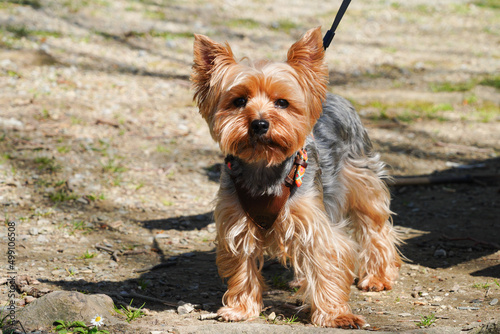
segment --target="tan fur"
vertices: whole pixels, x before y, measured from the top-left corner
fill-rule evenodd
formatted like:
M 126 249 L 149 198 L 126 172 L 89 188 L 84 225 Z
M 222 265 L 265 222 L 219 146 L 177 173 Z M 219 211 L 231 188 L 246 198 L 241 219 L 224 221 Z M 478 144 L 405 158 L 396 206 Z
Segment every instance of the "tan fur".
M 377 155 L 370 159 L 356 160 L 350 159 L 341 171 L 341 178 L 348 188 L 347 199 L 355 237 L 360 246 L 360 251 L 358 257 L 358 274 L 359 278 L 358 287 L 363 290 L 378 291 L 391 289 L 394 281 L 398 276 L 398 270 L 401 265 L 401 259 L 396 247 L 401 241 L 393 228 L 391 218 L 389 190 L 383 181 L 385 173 Z

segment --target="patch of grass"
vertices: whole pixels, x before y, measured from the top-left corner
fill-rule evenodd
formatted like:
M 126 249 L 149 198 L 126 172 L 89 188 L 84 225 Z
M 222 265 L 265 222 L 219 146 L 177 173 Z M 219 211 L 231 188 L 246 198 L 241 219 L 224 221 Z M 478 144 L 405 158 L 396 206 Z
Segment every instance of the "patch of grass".
M 431 102 L 423 101 L 406 101 L 394 103 L 386 103 L 379 101 L 372 101 L 364 105 L 355 104 L 357 109 L 368 108 L 378 110 L 374 113 L 372 113 L 367 117 L 376 121 L 394 119 L 403 122 L 411 122 L 422 119 L 444 121 L 448 120 L 441 114 L 446 111 L 450 111 L 454 110 L 453 106 L 449 103 L 439 104 L 435 104 Z
M 60 203 L 77 199 L 79 197 L 78 196 L 74 194 L 70 194 L 68 190 L 62 188 L 54 191 L 48 194 L 50 200 L 55 203 Z
M 192 32 L 176 32 L 164 31 L 150 30 L 148 34 L 152 37 L 156 37 L 163 38 L 168 40 L 172 40 L 182 38 L 191 38 L 194 36 Z
M 77 232 L 75 231 L 80 231 L 84 233 L 82 234 L 86 234 L 93 230 L 93 229 L 94 228 L 84 221 L 72 221 L 74 222 L 64 224 L 66 225 L 63 226 L 66 227 L 70 230 L 69 234 L 73 235 Z
M 424 4 L 420 4 L 415 7 L 416 11 L 422 14 L 432 14 L 436 12 L 437 11 L 436 7 Z
M 298 323 L 298 316 L 294 315 L 291 316 L 291 317 L 283 319 L 285 320 L 283 321 L 287 324 L 294 324 Z
M 89 250 L 85 250 L 87 251 L 80 257 L 77 258 L 80 259 L 91 259 L 95 257 L 97 255 L 94 253 L 90 253 Z
M 271 24 L 271 28 L 275 30 L 282 31 L 286 33 L 290 33 L 291 30 L 299 28 L 299 25 L 296 23 L 288 19 L 283 19 L 281 20 L 280 20 Z
M 221 22 L 224 24 L 229 27 L 238 28 L 236 27 L 241 27 L 250 29 L 254 29 L 258 28 L 263 25 L 257 21 L 253 19 L 249 18 L 239 18 L 235 19 L 232 19 L 227 21 Z
M 479 289 L 489 289 L 487 288 L 491 287 L 492 283 L 475 283 L 471 286 L 474 288 Z
M 98 195 L 92 194 L 86 195 L 85 198 L 92 202 L 99 200 L 104 200 L 106 198 L 104 194 L 102 193 Z
M 15 38 L 20 39 L 20 38 L 24 38 L 29 36 L 48 37 L 54 37 L 58 38 L 62 36 L 62 33 L 56 31 L 42 30 L 31 30 L 24 26 L 8 26 L 4 29 L 13 34 Z
M 422 316 L 420 322 L 416 323 L 416 326 L 421 327 L 428 327 L 432 325 L 436 320 L 435 314 L 433 313 L 427 316 Z
M 143 290 L 141 291 L 146 291 L 149 286 L 150 283 L 146 280 L 142 279 L 140 279 L 137 281 L 139 289 Z
M 114 160 L 116 159 L 110 158 L 105 163 L 101 162 L 102 167 L 105 172 L 116 173 L 121 173 L 127 171 L 127 168 L 119 161 Z
M 71 151 L 71 147 L 69 146 L 65 146 L 66 145 L 62 146 L 58 146 L 57 149 L 58 152 L 63 154 L 67 153 Z
M 158 146 L 157 144 L 156 151 L 159 153 L 167 153 L 167 154 L 171 152 L 171 149 L 163 145 L 159 144 Z
M 7 0 L 6 2 L 19 5 L 30 6 L 35 9 L 38 9 L 42 7 L 42 6 L 39 0 Z
M 141 310 L 145 305 L 145 303 L 141 306 L 139 308 L 135 308 L 131 307 L 133 300 L 132 298 L 128 307 L 123 307 L 125 306 L 121 305 L 121 309 L 114 305 L 114 311 L 119 314 L 123 315 L 126 317 L 126 321 L 130 323 L 132 321 L 143 316 L 144 314 L 145 313 Z
M 500 76 L 496 75 L 498 76 L 491 76 L 484 79 L 479 82 L 480 85 L 490 86 L 496 88 L 496 89 L 500 89 Z
M 150 10 L 146 10 L 143 15 L 148 18 L 156 20 L 166 20 L 167 18 L 167 17 L 166 13 L 160 10 L 153 10 L 155 11 Z
M 34 159 L 34 162 L 38 165 L 38 169 L 41 170 L 45 170 L 47 171 L 54 172 L 62 168 L 61 167 L 61 166 L 56 163 L 55 158 L 51 158 L 42 156 L 43 157 L 38 157 Z
M 11 155 L 8 153 L 2 153 L 4 154 L 0 154 L 0 165 L 4 164 L 5 163 L 9 160 L 12 159 Z
M 477 6 L 482 7 L 493 9 L 500 9 L 500 2 L 497 0 L 477 0 L 472 3 Z
M 432 92 L 465 92 L 469 91 L 475 87 L 477 83 L 473 80 L 469 80 L 469 81 L 454 83 L 456 82 L 446 82 L 432 83 L 430 84 L 430 88 Z

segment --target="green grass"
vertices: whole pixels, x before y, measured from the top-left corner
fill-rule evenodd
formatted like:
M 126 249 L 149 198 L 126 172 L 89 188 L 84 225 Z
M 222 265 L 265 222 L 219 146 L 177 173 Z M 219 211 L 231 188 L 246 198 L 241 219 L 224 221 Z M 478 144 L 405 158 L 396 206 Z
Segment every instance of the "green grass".
M 94 253 L 90 253 L 89 250 L 85 250 L 87 251 L 80 257 L 77 258 L 80 259 L 91 259 L 95 257 L 97 255 Z
M 485 78 L 478 83 L 481 85 L 490 86 L 496 88 L 496 89 L 500 89 L 500 76 L 496 75 L 498 76 L 492 76 Z
M 284 322 L 287 324 L 293 324 L 298 323 L 298 316 L 294 315 L 290 316 L 292 317 L 286 318 L 285 317 Z
M 435 314 L 433 313 L 427 316 L 422 316 L 420 322 L 416 323 L 416 326 L 421 327 L 428 327 L 432 325 L 436 320 Z
M 418 120 L 432 120 L 445 121 L 447 120 L 443 114 L 443 112 L 449 111 L 453 111 L 454 109 L 452 105 L 448 103 L 435 104 L 435 103 L 424 101 L 406 101 L 394 103 L 387 103 L 375 100 L 363 105 L 353 103 L 356 105 L 356 109 L 368 108 L 377 110 L 377 112 L 370 114 L 367 118 L 377 121 L 395 119 L 402 122 L 409 123 Z
M 475 283 L 471 286 L 474 288 L 479 289 L 487 289 L 492 286 L 492 283 Z
M 430 86 L 429 86 L 432 92 L 465 92 L 469 91 L 475 87 L 477 83 L 473 80 L 468 80 L 470 81 L 460 82 L 443 82 L 431 83 Z
M 105 172 L 116 173 L 121 173 L 127 171 L 127 168 L 119 161 L 114 160 L 116 159 L 110 158 L 106 161 L 108 162 L 101 162 L 102 167 Z
M 56 163 L 55 158 L 51 158 L 42 156 L 43 157 L 38 157 L 34 159 L 35 164 L 37 164 L 38 169 L 47 171 L 54 172 L 62 168 L 61 167 L 61 166 Z
M 292 21 L 288 19 L 282 19 L 272 24 L 271 27 L 272 29 L 285 32 L 286 33 L 290 33 L 291 30 L 299 28 L 299 25 Z
M 493 9 L 500 9 L 500 1 L 498 0 L 477 0 L 472 3 L 475 5 L 481 7 Z
M 226 21 L 222 22 L 225 26 L 236 28 L 241 27 L 250 29 L 254 29 L 258 28 L 262 26 L 259 22 L 253 19 L 249 18 L 236 18 L 238 19 L 233 19 Z
M 145 313 L 141 310 L 145 305 L 145 303 L 140 307 L 137 309 L 132 309 L 131 304 L 132 306 L 133 298 L 130 302 L 129 307 L 127 307 L 127 308 L 122 305 L 121 304 L 121 309 L 114 305 L 114 311 L 117 313 L 122 315 L 126 317 L 126 321 L 129 323 L 134 320 L 143 316 L 144 314 Z
M 38 9 L 42 7 L 42 6 L 39 0 L 7 0 L 6 3 L 10 3 L 18 5 L 29 6 L 30 6 L 35 9 Z
M 50 200 L 54 203 L 60 203 L 69 201 L 74 200 L 78 198 L 78 196 L 74 194 L 70 194 L 67 189 L 58 189 L 48 194 Z

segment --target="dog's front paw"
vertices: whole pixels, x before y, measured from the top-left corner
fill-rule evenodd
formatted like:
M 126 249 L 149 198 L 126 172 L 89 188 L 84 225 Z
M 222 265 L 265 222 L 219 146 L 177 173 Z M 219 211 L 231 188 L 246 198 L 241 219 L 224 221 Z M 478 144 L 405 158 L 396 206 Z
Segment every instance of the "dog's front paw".
M 315 311 L 311 318 L 312 323 L 319 326 L 329 327 L 349 329 L 361 329 L 365 323 L 365 321 L 362 316 L 355 315 L 349 312 L 338 315 L 337 313 L 333 314 L 317 311 Z
M 254 312 L 250 311 L 242 307 L 227 307 L 227 306 L 219 309 L 217 313 L 225 321 L 243 321 L 248 319 L 254 317 L 258 316 L 258 311 L 256 315 Z

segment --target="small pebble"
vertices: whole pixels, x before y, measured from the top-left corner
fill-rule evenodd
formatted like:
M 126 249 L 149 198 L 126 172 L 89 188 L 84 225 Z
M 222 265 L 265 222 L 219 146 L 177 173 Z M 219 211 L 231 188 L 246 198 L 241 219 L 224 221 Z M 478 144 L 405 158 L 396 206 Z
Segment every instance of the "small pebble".
M 270 321 L 274 321 L 276 319 L 276 315 L 275 312 L 272 312 L 272 313 L 268 315 L 267 319 Z
M 192 304 L 183 302 L 184 301 L 180 301 L 177 303 L 181 306 L 178 306 L 177 310 L 179 315 L 183 315 L 191 313 L 195 308 L 194 307 Z
M 498 304 L 498 300 L 499 299 L 495 298 L 494 299 L 490 301 L 489 305 L 493 306 L 497 304 Z
M 445 258 L 446 256 L 446 250 L 442 249 L 437 249 L 434 253 L 434 257 L 439 258 Z

